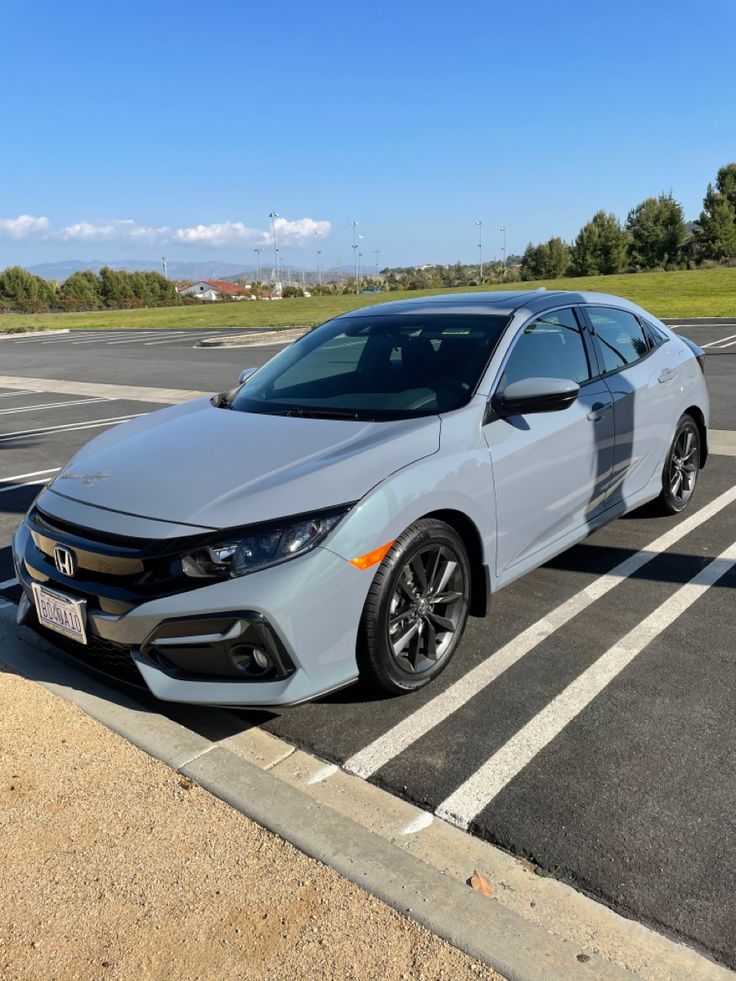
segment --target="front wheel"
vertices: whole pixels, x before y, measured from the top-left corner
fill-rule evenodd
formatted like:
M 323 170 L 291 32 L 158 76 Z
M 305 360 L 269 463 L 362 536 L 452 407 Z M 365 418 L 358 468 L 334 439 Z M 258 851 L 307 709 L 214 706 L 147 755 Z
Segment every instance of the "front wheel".
M 660 509 L 667 514 L 676 514 L 684 510 L 691 500 L 695 487 L 699 470 L 701 450 L 700 445 L 700 432 L 693 418 L 686 413 L 680 418 L 663 471 L 663 488 L 659 498 Z
M 358 656 L 361 673 L 365 679 L 387 692 L 400 693 L 416 690 L 427 684 L 443 670 L 459 645 L 467 621 L 470 593 L 470 568 L 466 549 L 460 537 L 449 525 L 434 519 L 422 519 L 412 525 L 395 541 L 377 572 L 366 600 L 359 631 Z

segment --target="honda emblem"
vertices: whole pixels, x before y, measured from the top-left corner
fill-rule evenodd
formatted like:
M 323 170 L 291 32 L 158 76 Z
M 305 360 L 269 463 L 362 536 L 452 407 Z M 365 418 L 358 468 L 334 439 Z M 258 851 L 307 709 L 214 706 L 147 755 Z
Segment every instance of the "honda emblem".
M 54 560 L 56 568 L 61 574 L 67 577 L 74 577 L 77 567 L 76 557 L 73 551 L 61 545 L 54 546 Z

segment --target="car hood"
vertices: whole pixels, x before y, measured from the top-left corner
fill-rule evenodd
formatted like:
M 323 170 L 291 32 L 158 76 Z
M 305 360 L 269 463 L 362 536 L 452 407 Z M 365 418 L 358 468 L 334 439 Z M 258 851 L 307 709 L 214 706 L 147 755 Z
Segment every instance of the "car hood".
M 85 504 L 148 518 L 212 528 L 226 528 L 319 509 L 357 500 L 393 472 L 439 449 L 440 419 L 436 416 L 390 422 L 314 419 L 249 413 L 213 407 L 208 399 L 198 399 L 116 426 L 89 442 L 51 484 L 53 492 Z

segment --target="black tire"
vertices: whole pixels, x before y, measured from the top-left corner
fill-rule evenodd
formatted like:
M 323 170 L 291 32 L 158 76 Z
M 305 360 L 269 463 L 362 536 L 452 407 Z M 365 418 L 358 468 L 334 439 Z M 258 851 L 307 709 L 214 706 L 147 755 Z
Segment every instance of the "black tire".
M 395 694 L 417 690 L 432 681 L 446 666 L 458 647 L 466 624 L 469 608 L 471 577 L 469 561 L 463 541 L 452 527 L 436 519 L 421 519 L 405 530 L 393 544 L 376 573 L 363 609 L 358 638 L 358 661 L 362 679 L 384 691 Z M 410 638 L 401 646 L 406 635 Z
M 688 414 L 684 414 L 680 419 L 664 466 L 662 478 L 662 490 L 657 501 L 660 512 L 669 515 L 680 513 L 689 505 L 694 492 L 700 467 L 701 449 L 700 431 L 694 419 Z

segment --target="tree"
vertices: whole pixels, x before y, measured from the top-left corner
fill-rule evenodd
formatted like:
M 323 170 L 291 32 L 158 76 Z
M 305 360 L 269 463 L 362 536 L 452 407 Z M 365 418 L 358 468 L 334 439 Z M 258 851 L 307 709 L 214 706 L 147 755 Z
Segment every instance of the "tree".
M 524 280 L 553 279 L 563 277 L 568 270 L 570 263 L 570 248 L 558 237 L 553 237 L 545 243 L 541 243 L 535 246 L 530 243 L 527 247 L 521 261 L 521 275 Z
M 98 310 L 102 304 L 100 293 L 101 285 L 97 276 L 90 270 L 76 271 L 64 281 L 60 290 L 60 298 L 63 304 L 67 309 L 82 310 Z
M 647 198 L 630 211 L 625 225 L 630 237 L 629 254 L 632 264 L 641 269 L 651 269 L 664 266 L 674 261 L 685 234 L 684 214 L 681 204 L 670 194 Z
M 628 239 L 628 235 L 614 214 L 606 214 L 602 209 L 580 231 L 571 250 L 571 259 L 574 273 L 581 276 L 616 274 L 625 268 Z
M 109 267 L 105 266 L 99 272 L 101 296 L 105 306 L 113 308 L 128 307 L 134 305 L 136 300 L 129 275 L 122 271 L 114 270 Z
M 303 297 L 304 295 L 303 290 L 299 287 L 295 285 L 285 285 L 282 290 L 282 296 L 284 299 L 291 298 Z
M 703 204 L 703 208 L 699 220 L 700 229 L 699 238 L 703 256 L 712 259 L 728 259 L 736 257 L 736 163 L 731 163 L 718 170 L 715 187 L 709 183 Z
M 19 266 L 5 268 L 0 274 L 0 300 L 4 301 L 3 305 L 11 308 L 33 312 L 41 312 L 54 305 L 56 296 L 54 287 L 49 282 Z

